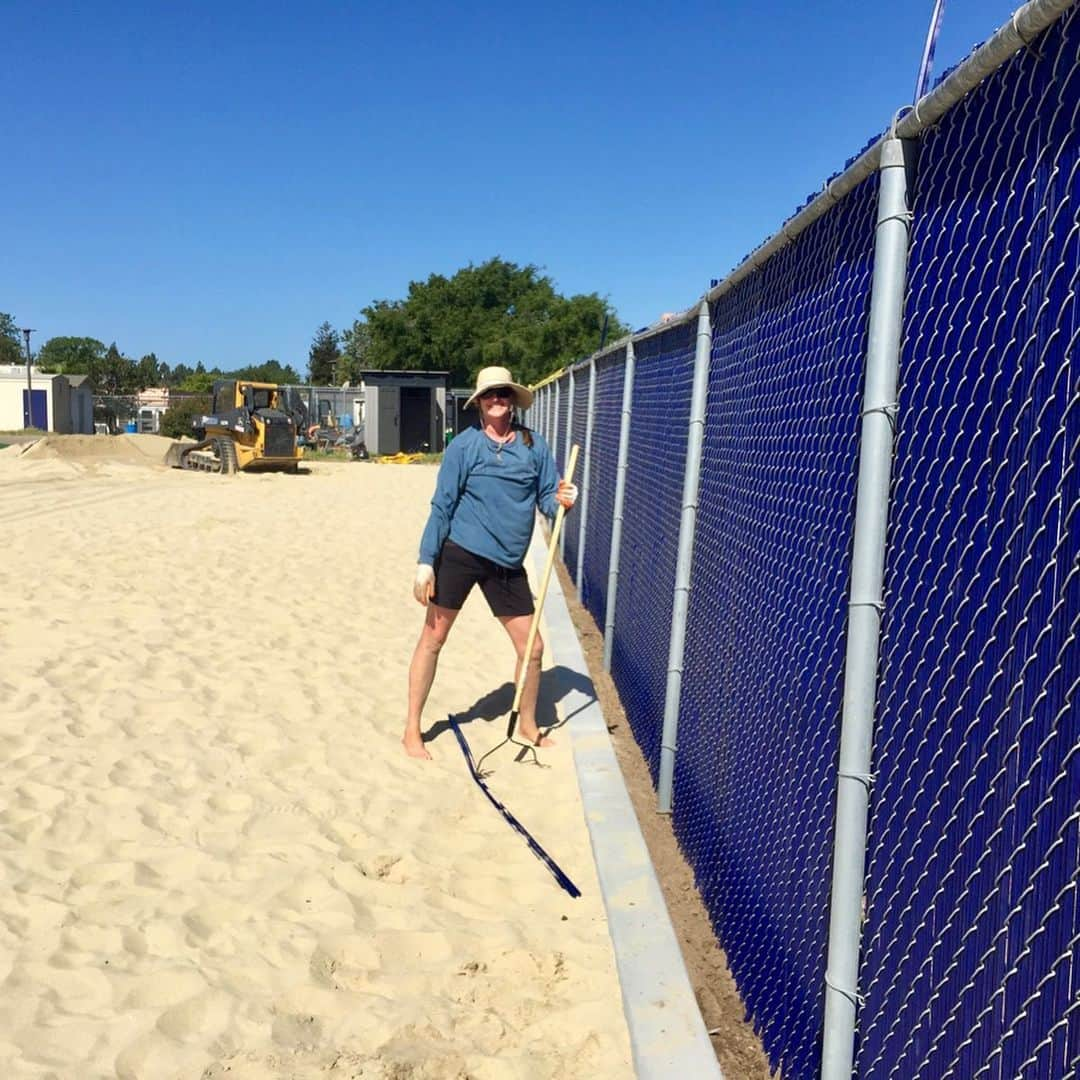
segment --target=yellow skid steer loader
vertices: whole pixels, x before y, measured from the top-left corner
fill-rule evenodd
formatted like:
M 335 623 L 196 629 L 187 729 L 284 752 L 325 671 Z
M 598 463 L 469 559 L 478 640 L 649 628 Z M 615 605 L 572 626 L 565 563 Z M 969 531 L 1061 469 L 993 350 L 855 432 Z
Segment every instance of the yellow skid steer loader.
M 214 383 L 212 412 L 195 418 L 192 424 L 197 441 L 172 443 L 166 454 L 165 463 L 173 467 L 227 474 L 243 470 L 271 469 L 296 471 L 304 451 L 298 444 L 297 433 L 305 427 L 306 409 L 298 393 L 267 383 L 220 379 Z

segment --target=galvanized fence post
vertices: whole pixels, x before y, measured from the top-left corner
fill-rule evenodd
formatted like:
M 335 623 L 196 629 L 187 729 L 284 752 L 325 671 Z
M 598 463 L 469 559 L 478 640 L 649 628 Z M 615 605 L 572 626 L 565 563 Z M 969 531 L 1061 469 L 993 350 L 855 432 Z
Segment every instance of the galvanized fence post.
M 878 205 L 856 499 L 839 758 L 822 1057 L 821 1080 L 851 1080 L 858 995 L 858 969 L 862 924 L 873 723 L 878 676 L 879 633 L 883 609 L 883 576 L 897 398 L 897 381 L 906 279 L 910 218 L 903 142 L 893 137 L 882 144 Z
M 552 454 L 557 464 L 558 450 L 558 425 L 560 401 L 560 394 L 561 390 L 559 381 L 557 379 L 554 384 L 554 391 L 553 412 L 551 420 L 552 426 L 550 444 Z
M 568 457 L 573 441 L 573 429 L 575 386 L 575 375 L 574 370 L 572 366 L 568 367 L 567 414 L 564 448 L 564 457 Z M 566 530 L 564 529 L 559 538 L 559 554 L 560 558 L 565 566 L 565 550 Z
M 604 635 L 603 666 L 605 671 L 610 673 L 612 656 L 617 592 L 620 562 L 624 503 L 628 460 L 635 364 L 634 344 L 632 338 L 626 346 L 619 442 L 617 455 L 616 484 L 614 496 L 613 517 L 607 588 Z
M 692 392 L 673 604 L 658 784 L 658 813 L 671 813 L 679 709 L 692 562 L 695 533 L 711 352 L 711 328 L 708 301 L 703 299 L 699 308 Z
M 582 583 L 589 503 L 591 451 L 596 391 L 596 359 L 595 354 L 590 360 L 585 443 L 584 450 L 584 466 L 582 475 L 581 502 L 578 526 L 579 530 L 577 557 L 577 590 L 579 601 L 583 598 Z

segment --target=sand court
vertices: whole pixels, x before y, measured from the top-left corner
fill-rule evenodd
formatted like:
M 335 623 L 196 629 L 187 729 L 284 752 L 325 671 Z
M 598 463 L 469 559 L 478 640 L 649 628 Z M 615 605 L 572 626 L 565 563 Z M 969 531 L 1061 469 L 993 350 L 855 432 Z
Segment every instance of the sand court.
M 309 475 L 211 476 L 161 468 L 166 440 L 151 436 L 55 437 L 0 452 L 0 746 L 5 796 L 0 813 L 0 1056 L 10 1077 L 628 1077 L 634 1074 L 618 979 L 566 731 L 539 770 L 499 754 L 489 784 L 585 893 L 570 899 L 474 786 L 449 725 L 437 723 L 430 764 L 407 759 L 400 748 L 407 666 L 423 614 L 410 595 L 415 553 L 435 478 L 434 467 L 315 462 Z M 512 648 L 477 595 L 469 600 L 443 653 L 425 724 L 457 714 L 476 757 L 502 739 L 512 696 Z M 561 706 L 549 689 L 541 691 L 540 721 L 555 719 Z

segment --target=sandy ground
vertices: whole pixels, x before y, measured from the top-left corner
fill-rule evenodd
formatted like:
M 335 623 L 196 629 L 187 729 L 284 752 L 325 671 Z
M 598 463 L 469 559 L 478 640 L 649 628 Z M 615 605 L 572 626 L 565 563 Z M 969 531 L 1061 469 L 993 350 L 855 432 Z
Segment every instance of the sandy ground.
M 547 770 L 519 764 L 504 750 L 490 784 L 585 893 L 570 900 L 473 785 L 445 717 L 454 711 L 477 755 L 501 740 L 512 694 L 510 646 L 478 595 L 469 601 L 445 650 L 426 720 L 435 726 L 431 764 L 408 760 L 399 747 L 407 664 L 422 616 L 409 591 L 415 550 L 435 476 L 434 467 L 315 462 L 309 475 L 209 476 L 161 468 L 165 440 L 150 436 L 74 436 L 0 450 L 0 782 L 0 1054 L 4 1077 L 172 1077 L 556 1078 L 631 1077 L 630 1053 L 613 959 L 566 736 L 546 755 Z M 541 720 L 555 720 L 558 704 L 542 692 Z

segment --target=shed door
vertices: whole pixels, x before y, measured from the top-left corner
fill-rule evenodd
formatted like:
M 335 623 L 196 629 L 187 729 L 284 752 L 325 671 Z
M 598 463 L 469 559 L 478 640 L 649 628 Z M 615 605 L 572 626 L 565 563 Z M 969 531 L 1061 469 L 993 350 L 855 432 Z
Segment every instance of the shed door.
M 378 399 L 378 446 L 374 452 L 381 454 L 396 454 L 400 449 L 399 412 L 399 388 L 384 386 L 379 388 Z
M 44 431 L 48 430 L 47 392 L 43 390 L 31 390 L 29 406 L 27 400 L 28 392 L 25 388 L 22 392 L 23 400 L 23 409 L 24 427 L 32 427 Z
M 400 410 L 401 417 L 400 430 L 401 448 L 405 453 L 427 452 L 432 450 L 431 416 L 431 389 L 426 387 L 401 387 Z

